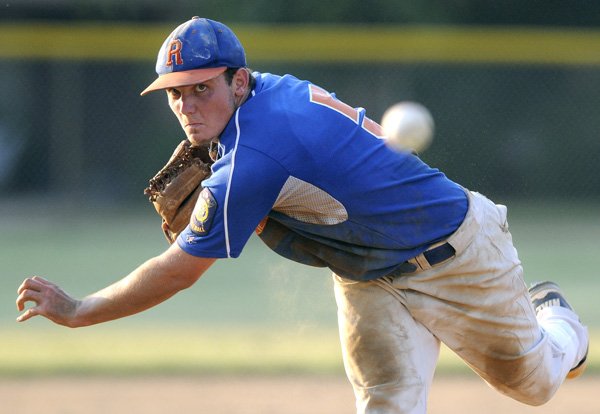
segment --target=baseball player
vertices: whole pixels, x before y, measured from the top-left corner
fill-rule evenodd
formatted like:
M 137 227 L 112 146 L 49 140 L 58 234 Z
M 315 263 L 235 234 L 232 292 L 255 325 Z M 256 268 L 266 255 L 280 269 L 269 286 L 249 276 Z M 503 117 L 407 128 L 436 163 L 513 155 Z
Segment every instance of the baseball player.
M 188 223 L 165 252 L 147 261 L 119 281 L 80 300 L 71 297 L 54 284 L 38 276 L 26 279 L 18 289 L 19 322 L 40 315 L 65 326 L 80 327 L 140 313 L 192 285 L 217 259 L 238 257 L 254 231 L 276 253 L 297 262 L 332 269 L 345 369 L 355 392 L 357 413 L 424 413 L 441 341 L 462 358 L 478 374 L 496 390 L 526 404 L 538 405 L 550 400 L 565 378 L 578 376 L 585 366 L 589 340 L 587 331 L 555 283 L 541 282 L 528 289 L 508 227 L 507 208 L 459 185 L 409 151 L 393 151 L 385 145 L 379 125 L 368 118 L 364 109 L 351 107 L 321 87 L 288 75 L 251 72 L 247 67 L 244 49 L 233 32 L 225 24 L 195 17 L 177 27 L 161 46 L 156 66 L 159 77 L 141 93 L 163 90 L 192 147 L 211 146 L 214 160 L 210 177 L 204 180 Z M 28 300 L 34 305 L 25 310 Z

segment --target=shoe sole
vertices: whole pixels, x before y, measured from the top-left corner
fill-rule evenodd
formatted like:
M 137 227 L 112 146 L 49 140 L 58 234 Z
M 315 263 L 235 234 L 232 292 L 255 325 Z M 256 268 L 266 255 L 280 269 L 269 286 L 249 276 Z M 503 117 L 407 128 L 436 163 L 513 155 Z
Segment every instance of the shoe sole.
M 533 302 L 535 296 L 542 294 L 544 297 L 548 291 L 554 291 L 558 293 L 562 298 L 564 304 L 567 309 L 573 310 L 569 303 L 565 299 L 559 286 L 553 282 L 545 281 L 547 282 L 538 282 L 534 284 L 528 289 L 530 296 Z M 581 376 L 587 367 L 587 360 L 588 350 L 583 358 L 578 365 L 570 370 L 566 377 L 568 379 L 573 379 Z M 589 350 L 589 344 L 588 347 Z
M 577 366 L 570 370 L 566 377 L 568 379 L 574 379 L 582 375 L 587 367 L 588 363 L 587 362 L 587 357 L 588 353 L 586 350 L 586 354 L 583 359 Z

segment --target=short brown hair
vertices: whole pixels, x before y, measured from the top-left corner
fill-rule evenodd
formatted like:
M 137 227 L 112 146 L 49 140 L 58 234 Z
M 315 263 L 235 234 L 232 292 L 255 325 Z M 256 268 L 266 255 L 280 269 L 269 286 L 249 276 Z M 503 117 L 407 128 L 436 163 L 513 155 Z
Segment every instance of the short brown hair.
M 236 67 L 238 68 L 227 68 L 223 74 L 228 85 L 231 85 L 234 76 L 240 68 L 241 67 Z M 249 74 L 249 89 L 253 88 L 255 84 L 255 79 L 253 75 L 252 76 L 252 72 L 249 68 L 245 68 L 248 70 Z

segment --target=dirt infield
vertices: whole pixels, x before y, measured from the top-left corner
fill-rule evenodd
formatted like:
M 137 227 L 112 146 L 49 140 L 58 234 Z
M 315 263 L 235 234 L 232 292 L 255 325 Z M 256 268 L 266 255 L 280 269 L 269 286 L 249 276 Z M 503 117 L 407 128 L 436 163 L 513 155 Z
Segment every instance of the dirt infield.
M 21 414 L 36 412 L 47 414 L 149 414 L 192 413 L 231 414 L 353 414 L 353 398 L 351 390 L 344 378 L 312 377 L 246 377 L 131 378 L 44 378 L 9 380 L 0 379 L 0 413 Z M 545 413 L 594 414 L 600 413 L 600 377 L 589 377 L 567 382 L 551 402 L 539 408 L 524 406 L 496 393 L 476 378 L 442 377 L 435 380 L 431 391 L 429 413 L 434 414 L 501 414 Z

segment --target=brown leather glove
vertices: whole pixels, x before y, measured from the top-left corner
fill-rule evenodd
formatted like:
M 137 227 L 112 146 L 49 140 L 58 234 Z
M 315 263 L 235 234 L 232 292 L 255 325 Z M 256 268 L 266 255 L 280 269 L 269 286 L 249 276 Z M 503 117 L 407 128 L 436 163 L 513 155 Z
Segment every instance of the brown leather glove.
M 211 166 L 214 162 L 209 155 L 208 147 L 192 147 L 190 141 L 184 140 L 177 147 L 166 165 L 149 181 L 149 185 L 144 191 L 162 219 L 162 229 L 169 243 L 172 244 L 188 224 L 198 197 L 202 189 L 201 182 L 211 176 Z

